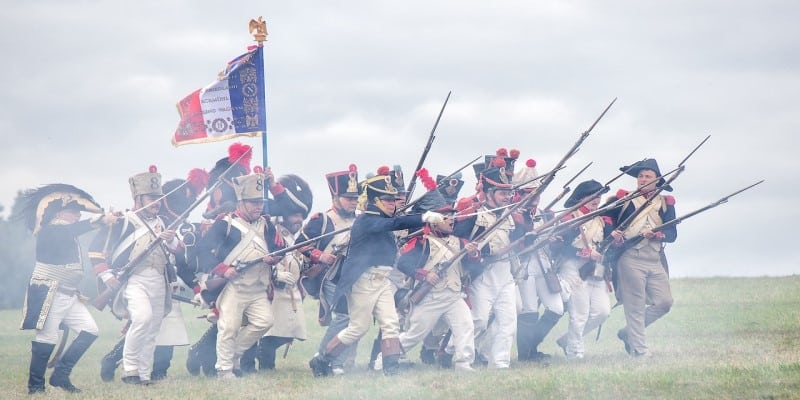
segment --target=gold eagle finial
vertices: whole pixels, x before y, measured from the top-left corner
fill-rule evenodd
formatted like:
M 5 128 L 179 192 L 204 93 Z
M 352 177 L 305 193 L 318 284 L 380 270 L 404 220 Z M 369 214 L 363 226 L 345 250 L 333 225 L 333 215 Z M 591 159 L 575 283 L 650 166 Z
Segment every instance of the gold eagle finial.
M 260 15 L 257 20 L 251 19 L 249 23 L 249 32 L 254 36 L 254 40 L 260 44 L 265 41 L 268 34 L 266 26 L 266 20 L 265 22 Z

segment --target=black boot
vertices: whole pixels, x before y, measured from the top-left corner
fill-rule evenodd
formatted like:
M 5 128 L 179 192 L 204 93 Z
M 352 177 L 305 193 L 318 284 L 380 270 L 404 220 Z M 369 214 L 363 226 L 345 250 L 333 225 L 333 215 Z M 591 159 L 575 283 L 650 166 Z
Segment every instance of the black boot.
M 170 366 L 174 351 L 174 346 L 156 346 L 154 353 L 154 357 L 153 370 L 151 374 L 151 381 L 164 380 L 167 376 L 167 371 Z
M 540 319 L 538 320 L 534 329 L 534 333 L 531 339 L 532 349 L 529 360 L 546 364 L 549 363 L 550 355 L 538 351 L 538 346 L 557 323 L 560 319 L 562 315 L 553 312 L 549 310 L 545 310 Z
M 382 331 L 379 330 L 378 334 L 375 339 L 372 347 L 370 356 L 370 360 L 368 364 L 368 370 L 373 371 L 375 363 L 377 359 L 378 354 L 382 352 L 381 351 Z
M 240 358 L 240 367 L 239 374 L 252 374 L 256 372 L 255 361 L 258 351 L 258 341 L 249 348 L 249 349 L 244 352 Z M 234 371 L 234 374 L 237 374 L 237 371 Z
M 534 333 L 538 319 L 538 313 L 525 313 L 517 315 L 517 348 L 518 360 L 521 362 L 530 361 L 533 350 L 535 346 L 533 345 Z
M 97 335 L 82 331 L 73 341 L 69 347 L 55 365 L 54 371 L 49 380 L 50 385 L 61 388 L 69 392 L 78 393 L 81 391 L 72 384 L 69 378 L 73 368 L 78 361 L 95 340 Z
M 101 361 L 101 369 L 100 373 L 101 379 L 105 382 L 109 382 L 113 381 L 116 368 L 120 363 L 123 357 L 123 352 L 125 341 L 124 336 L 114 347 L 111 351 L 104 356 Z
M 259 345 L 259 349 L 258 358 L 260 371 L 274 370 L 276 365 L 277 349 L 286 344 L 292 342 L 293 338 L 270 336 L 260 338 Z
M 201 368 L 206 376 L 212 376 L 216 374 L 216 370 L 214 365 L 216 362 L 216 347 L 217 325 L 213 323 L 207 331 L 203 334 L 199 340 L 188 349 L 187 356 L 186 367 L 189 373 L 194 376 L 199 375 Z
M 31 344 L 31 358 L 29 370 L 29 379 L 28 384 L 29 394 L 45 392 L 45 373 L 49 359 L 55 347 L 55 344 L 51 344 L 32 341 Z
M 399 374 L 400 368 L 399 361 L 403 353 L 402 347 L 398 338 L 390 338 L 381 340 L 381 349 L 383 364 L 383 372 L 385 376 L 391 376 Z

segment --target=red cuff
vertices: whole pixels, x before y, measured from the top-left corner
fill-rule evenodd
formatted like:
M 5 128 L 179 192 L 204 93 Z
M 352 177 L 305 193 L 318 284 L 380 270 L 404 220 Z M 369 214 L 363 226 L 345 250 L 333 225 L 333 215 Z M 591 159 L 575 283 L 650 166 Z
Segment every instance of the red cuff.
M 201 292 L 202 290 L 200 286 L 199 285 L 195 285 L 192 289 L 194 294 L 197 294 Z
M 211 272 L 215 275 L 220 276 L 224 275 L 225 272 L 230 266 L 224 263 L 219 263 Z
M 274 196 L 276 196 L 284 192 L 285 192 L 285 188 L 280 182 L 276 182 L 273 186 L 269 188 L 270 193 Z
M 415 279 L 418 280 L 422 281 L 423 280 L 427 277 L 428 273 L 428 271 L 424 269 L 417 269 L 415 272 Z
M 312 263 L 319 263 L 319 260 L 320 256 L 324 253 L 320 250 L 315 248 L 310 252 L 310 256 L 309 257 Z
M 94 266 L 94 271 L 96 275 L 98 275 L 105 271 L 109 270 L 109 266 L 105 263 L 99 263 Z

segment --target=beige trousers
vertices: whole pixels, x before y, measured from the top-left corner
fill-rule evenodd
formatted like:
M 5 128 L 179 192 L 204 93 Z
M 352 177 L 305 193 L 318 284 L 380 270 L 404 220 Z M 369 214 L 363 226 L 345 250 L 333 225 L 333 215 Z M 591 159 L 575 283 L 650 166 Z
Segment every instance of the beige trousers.
M 395 287 L 388 278 L 389 269 L 385 267 L 371 267 L 364 272 L 353 285 L 351 291 L 346 296 L 350 319 L 348 326 L 337 334 L 339 341 L 346 345 L 356 342 L 367 333 L 372 323 L 373 317 L 377 320 L 380 326 L 383 339 L 397 338 L 399 334 L 399 320 L 396 310 L 393 295 Z

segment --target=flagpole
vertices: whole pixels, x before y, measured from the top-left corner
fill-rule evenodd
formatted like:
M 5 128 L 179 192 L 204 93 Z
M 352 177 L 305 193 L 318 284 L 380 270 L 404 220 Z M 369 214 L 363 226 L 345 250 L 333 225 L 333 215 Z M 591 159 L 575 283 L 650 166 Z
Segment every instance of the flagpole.
M 263 58 L 263 44 L 267 39 L 268 31 L 267 33 L 266 23 L 260 15 L 257 20 L 251 19 L 249 23 L 249 31 L 253 36 L 261 52 L 261 68 L 265 70 L 265 64 Z M 266 76 L 264 71 L 264 78 L 262 84 L 260 96 L 261 96 L 261 101 L 264 106 L 260 116 L 264 122 L 264 130 L 261 134 L 262 142 L 262 164 L 265 169 L 269 166 L 267 152 L 267 129 L 266 106 Z M 268 185 L 264 185 L 264 212 L 268 214 L 268 204 L 267 199 L 269 190 Z

